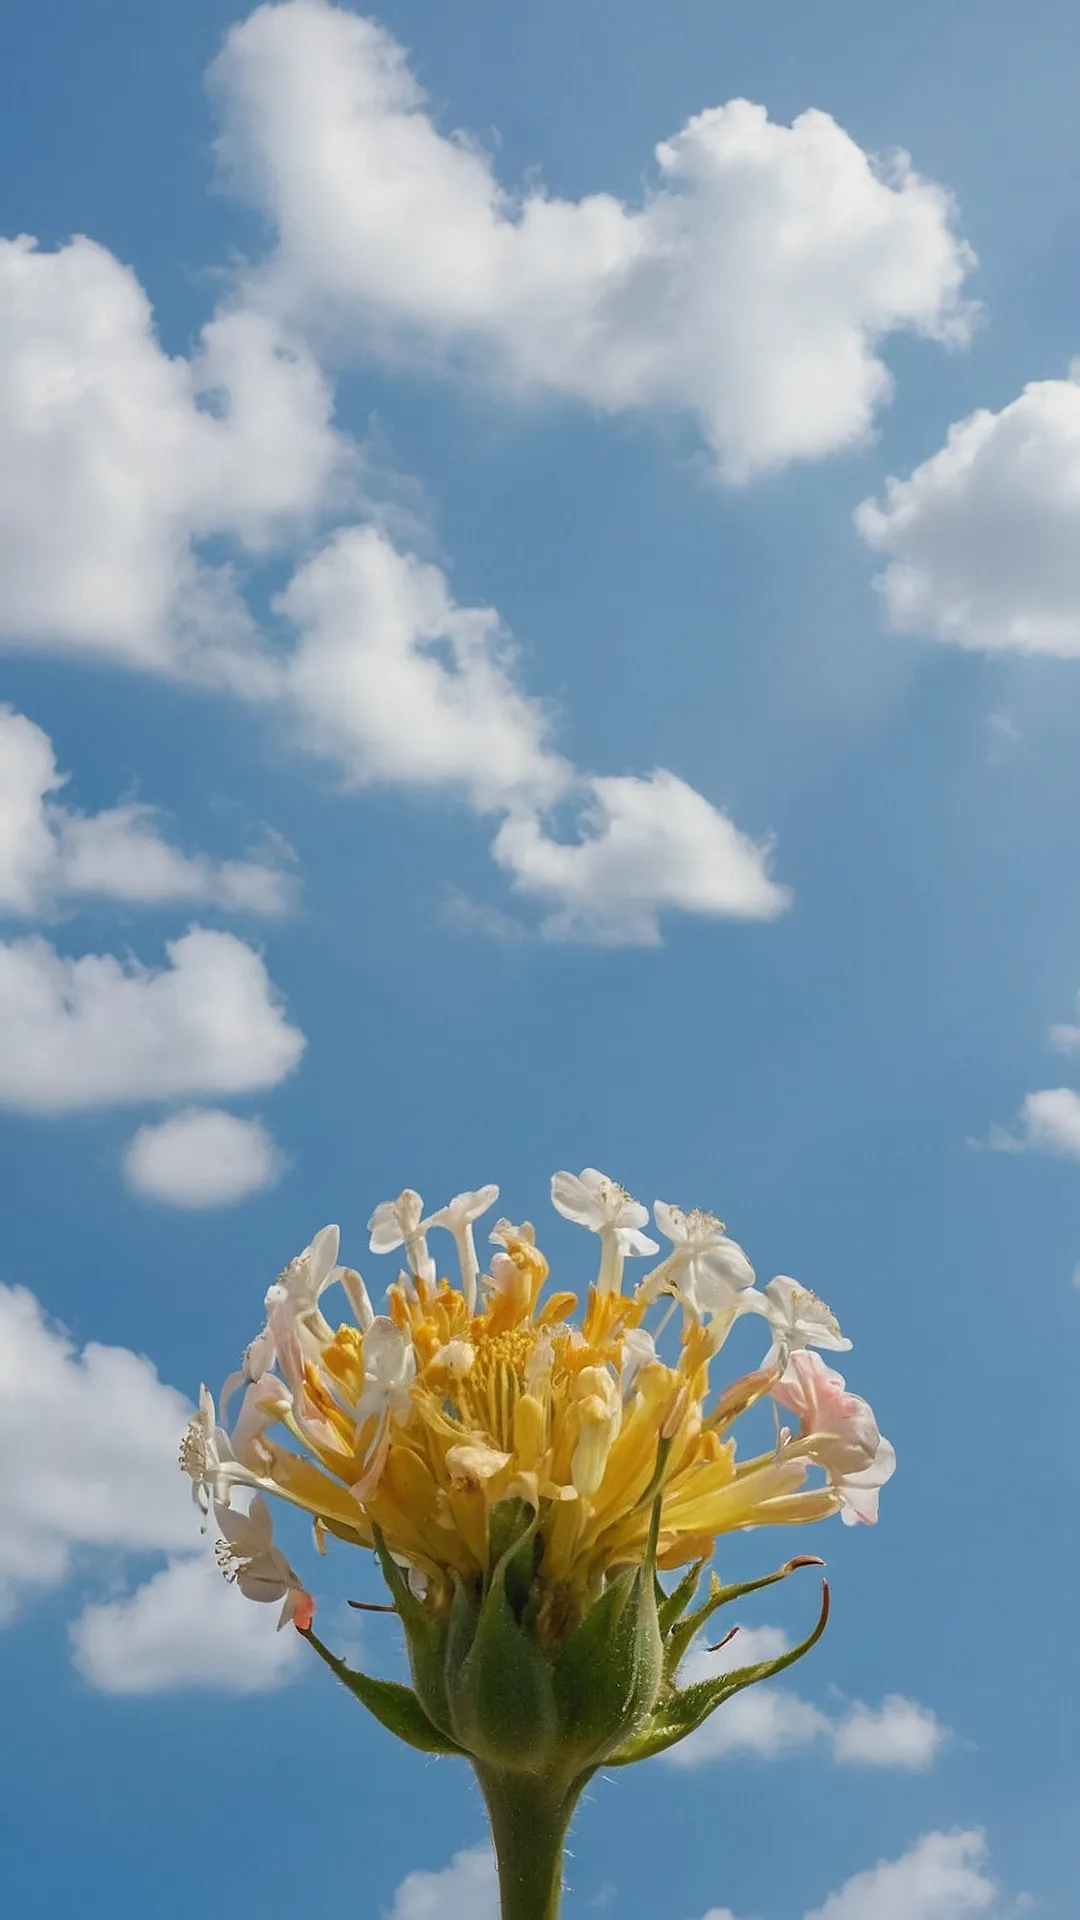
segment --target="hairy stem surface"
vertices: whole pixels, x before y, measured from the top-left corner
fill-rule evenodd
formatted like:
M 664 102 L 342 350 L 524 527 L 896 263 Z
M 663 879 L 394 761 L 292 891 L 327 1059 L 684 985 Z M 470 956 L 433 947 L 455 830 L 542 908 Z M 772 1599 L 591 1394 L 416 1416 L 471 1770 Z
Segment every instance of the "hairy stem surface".
M 585 1781 L 584 1776 L 569 1785 L 552 1783 L 536 1776 L 498 1772 L 476 1765 L 476 1771 L 489 1813 L 498 1871 L 502 1920 L 558 1920 L 561 1904 L 563 1855 L 569 1824 Z

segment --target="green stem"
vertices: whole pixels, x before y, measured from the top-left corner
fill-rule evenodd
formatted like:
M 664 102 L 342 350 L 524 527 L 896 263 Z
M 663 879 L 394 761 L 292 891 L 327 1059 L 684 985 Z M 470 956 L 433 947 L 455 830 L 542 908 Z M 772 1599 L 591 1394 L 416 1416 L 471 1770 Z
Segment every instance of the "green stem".
M 497 1862 L 502 1920 L 558 1920 L 561 1902 L 563 1854 L 568 1827 L 587 1776 L 580 1777 L 568 1787 L 563 1783 L 555 1784 L 536 1776 L 495 1771 L 476 1763 L 476 1772 L 488 1809 Z

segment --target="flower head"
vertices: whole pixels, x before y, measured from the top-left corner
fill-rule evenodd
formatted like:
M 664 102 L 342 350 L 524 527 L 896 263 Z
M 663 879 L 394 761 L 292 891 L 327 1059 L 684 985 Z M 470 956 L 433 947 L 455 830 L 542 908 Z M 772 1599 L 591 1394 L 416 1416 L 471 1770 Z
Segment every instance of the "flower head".
M 432 1284 L 436 1277 L 435 1266 L 428 1252 L 424 1230 L 422 1197 L 415 1190 L 406 1188 L 395 1200 L 381 1203 L 374 1210 L 368 1222 L 370 1250 L 377 1254 L 387 1253 L 404 1245 L 409 1260 L 412 1274 Z
M 245 1350 L 239 1374 L 231 1377 L 223 1393 L 223 1401 L 236 1385 L 257 1380 L 274 1365 L 277 1354 L 277 1339 L 271 1323 L 276 1315 L 279 1332 L 287 1326 L 310 1343 L 329 1337 L 331 1329 L 320 1312 L 319 1302 L 324 1291 L 342 1276 L 336 1264 L 340 1240 L 339 1227 L 329 1224 L 319 1231 L 308 1246 L 288 1263 L 268 1290 L 265 1299 L 266 1325 Z
M 470 1311 L 475 1309 L 479 1268 L 472 1229 L 475 1221 L 491 1208 L 499 1197 L 499 1186 L 489 1184 L 477 1191 L 460 1193 L 444 1207 L 421 1222 L 421 1231 L 440 1226 L 452 1234 L 456 1243 L 461 1271 L 463 1293 Z
M 674 1249 L 642 1283 L 646 1299 L 652 1300 L 665 1291 L 679 1298 L 688 1317 L 695 1321 L 733 1316 L 740 1307 L 740 1296 L 753 1286 L 754 1270 L 741 1247 L 727 1236 L 724 1223 L 711 1213 L 696 1209 L 687 1211 L 657 1200 L 653 1210 L 656 1224 Z
M 791 1355 L 799 1350 L 810 1347 L 836 1351 L 851 1351 L 852 1342 L 843 1336 L 838 1321 L 830 1308 L 814 1293 L 787 1276 L 777 1276 L 767 1284 L 762 1293 L 746 1292 L 739 1305 L 743 1311 L 755 1311 L 766 1317 L 773 1336 L 772 1344 L 762 1364 L 764 1368 L 785 1368 Z
M 198 1409 L 190 1420 L 180 1444 L 179 1466 L 192 1480 L 192 1497 L 204 1516 L 216 1500 L 228 1498 L 228 1489 L 235 1484 L 258 1484 L 250 1470 L 238 1461 L 230 1436 L 218 1422 L 213 1396 L 204 1384 L 200 1389 Z
M 800 1453 L 823 1469 L 840 1498 L 843 1517 L 847 1523 L 876 1521 L 879 1489 L 892 1476 L 896 1465 L 894 1448 L 880 1434 L 872 1409 L 865 1400 L 847 1390 L 843 1376 L 826 1366 L 817 1353 L 804 1349 L 793 1354 L 781 1380 L 772 1389 L 774 1399 L 797 1414 L 801 1428 L 793 1454 Z
M 587 1167 L 578 1175 L 563 1171 L 552 1176 L 551 1195 L 553 1206 L 567 1219 L 597 1234 L 601 1242 L 601 1262 L 597 1285 L 600 1292 L 620 1292 L 623 1264 L 627 1257 L 640 1257 L 658 1251 L 657 1244 L 639 1230 L 648 1222 L 648 1211 L 621 1186 L 594 1168 Z
M 642 1231 L 646 1210 L 615 1182 L 591 1168 L 554 1176 L 554 1206 L 601 1239 L 600 1277 L 580 1311 L 574 1293 L 548 1287 L 549 1271 L 531 1224 L 497 1220 L 488 1272 L 479 1271 L 473 1224 L 498 1196 L 493 1185 L 460 1195 L 428 1218 L 413 1189 L 375 1209 L 369 1226 L 374 1253 L 405 1247 L 410 1270 L 388 1286 L 384 1311 L 376 1312 L 360 1275 L 337 1266 L 337 1229 L 325 1229 L 269 1290 L 264 1345 L 249 1368 L 231 1436 L 204 1389 L 181 1454 L 204 1513 L 213 1503 L 222 1531 L 224 1564 L 243 1594 L 284 1601 L 285 1615 L 309 1632 L 312 1601 L 273 1540 L 263 1493 L 275 1492 L 314 1518 L 319 1535 L 377 1551 L 409 1644 L 416 1698 L 401 1725 L 429 1751 L 465 1751 L 488 1766 L 594 1765 L 659 1750 L 678 1736 L 677 1713 L 699 1712 L 698 1695 L 673 1692 L 679 1610 L 658 1585 L 658 1572 L 702 1566 L 723 1534 L 765 1526 L 803 1524 L 841 1511 L 845 1520 L 874 1520 L 880 1488 L 896 1463 L 869 1410 L 806 1344 L 845 1345 L 827 1309 L 786 1280 L 773 1282 L 757 1309 L 769 1318 L 775 1344 L 766 1366 L 713 1392 L 709 1374 L 724 1333 L 751 1293 L 753 1268 L 716 1216 L 657 1203 L 654 1214 L 672 1250 L 631 1296 L 621 1292 L 622 1260 L 655 1248 Z M 770 1390 L 800 1423 L 762 1456 L 736 1459 L 735 1421 Z M 424 1235 L 434 1226 L 452 1233 L 461 1254 L 460 1284 L 437 1280 Z M 684 1307 L 676 1352 L 645 1321 L 662 1293 Z M 320 1298 L 336 1278 L 354 1315 L 335 1329 L 324 1319 Z M 256 1495 L 246 1513 L 230 1505 L 237 1485 Z M 373 1712 L 392 1713 L 386 1686 L 370 1695 Z M 692 1597 L 696 1570 L 676 1590 Z M 724 1602 L 716 1584 L 704 1614 Z
M 314 1603 L 283 1553 L 274 1543 L 272 1520 L 269 1505 L 261 1494 L 255 1494 L 247 1513 L 220 1503 L 215 1504 L 215 1515 L 222 1534 L 215 1550 L 217 1560 L 227 1580 L 234 1583 L 246 1597 L 257 1602 L 284 1602 L 278 1622 L 279 1630 L 294 1619 L 303 1627 L 310 1627 L 314 1611 Z

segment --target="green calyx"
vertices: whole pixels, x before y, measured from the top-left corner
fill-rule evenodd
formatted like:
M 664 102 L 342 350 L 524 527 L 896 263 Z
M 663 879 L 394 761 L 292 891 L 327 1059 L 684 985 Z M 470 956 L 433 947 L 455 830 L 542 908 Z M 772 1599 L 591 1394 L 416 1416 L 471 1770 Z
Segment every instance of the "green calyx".
M 349 1669 L 309 1631 L 305 1636 L 342 1682 L 390 1732 L 422 1752 L 468 1757 L 485 1780 L 517 1778 L 561 1799 L 601 1765 L 626 1765 L 662 1752 L 690 1734 L 731 1696 L 786 1669 L 806 1654 L 823 1634 L 830 1610 L 827 1585 L 817 1623 L 805 1640 L 778 1658 L 743 1667 L 680 1689 L 675 1676 L 692 1642 L 719 1609 L 821 1561 L 801 1556 L 759 1580 L 724 1587 L 714 1573 L 704 1602 L 693 1607 L 704 1568 L 694 1565 L 669 1594 L 660 1586 L 655 1565 L 661 1506 L 657 1495 L 643 1564 L 615 1571 L 569 1634 L 554 1645 L 539 1632 L 537 1513 L 521 1500 L 504 1501 L 492 1509 L 488 1573 L 479 1589 L 457 1578 L 450 1601 L 434 1609 L 417 1597 L 377 1535 L 376 1551 L 405 1633 L 413 1686 L 403 1686 Z

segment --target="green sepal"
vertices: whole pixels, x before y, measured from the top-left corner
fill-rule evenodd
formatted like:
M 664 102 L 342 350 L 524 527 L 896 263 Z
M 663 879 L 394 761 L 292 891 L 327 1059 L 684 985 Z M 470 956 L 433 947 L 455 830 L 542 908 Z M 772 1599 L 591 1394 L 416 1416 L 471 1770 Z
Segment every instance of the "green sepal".
M 413 1593 L 404 1574 L 389 1552 L 380 1529 L 374 1527 L 374 1546 L 387 1585 L 393 1598 L 404 1629 L 411 1676 L 420 1708 L 434 1728 L 456 1749 L 445 1682 L 447 1629 L 445 1623 L 430 1615 Z
M 805 1640 L 774 1660 L 758 1663 L 670 1693 L 655 1711 L 646 1727 L 610 1756 L 606 1764 L 613 1766 L 625 1765 L 656 1756 L 697 1730 L 711 1714 L 729 1698 L 753 1684 L 773 1677 L 796 1663 L 817 1643 L 824 1631 L 829 1617 L 830 1601 L 828 1584 L 823 1582 L 823 1599 L 817 1623 Z
M 666 1637 L 676 1625 L 695 1596 L 705 1564 L 705 1560 L 699 1560 L 688 1569 L 674 1590 L 669 1595 L 660 1588 L 658 1594 L 658 1615 L 661 1632 Z
M 421 1751 L 432 1754 L 463 1756 L 464 1750 L 432 1724 L 413 1690 L 397 1683 L 372 1677 L 350 1667 L 328 1650 L 312 1631 L 300 1631 L 335 1675 L 384 1727 L 404 1742 Z
M 524 1566 L 533 1553 L 538 1515 L 533 1513 L 523 1531 L 510 1524 L 511 1540 L 491 1570 L 468 1650 L 460 1665 L 446 1661 L 446 1687 L 452 1732 L 468 1752 L 489 1766 L 513 1772 L 540 1773 L 546 1769 L 555 1750 L 558 1725 L 551 1668 L 532 1632 L 523 1624 L 511 1601 L 522 1601 Z
M 555 1661 L 555 1689 L 560 1721 L 559 1756 L 578 1767 L 596 1767 L 646 1723 L 656 1703 L 663 1674 L 663 1644 L 658 1614 L 655 1558 L 661 1497 L 657 1495 L 644 1563 L 615 1576 L 562 1648 Z
M 714 1572 L 711 1578 L 709 1596 L 702 1606 L 678 1622 L 669 1633 L 665 1651 L 665 1675 L 669 1680 L 674 1678 L 678 1667 L 695 1636 L 718 1609 L 788 1578 L 795 1571 L 809 1565 L 824 1565 L 814 1556 L 798 1556 L 770 1574 L 751 1581 L 723 1586 Z

